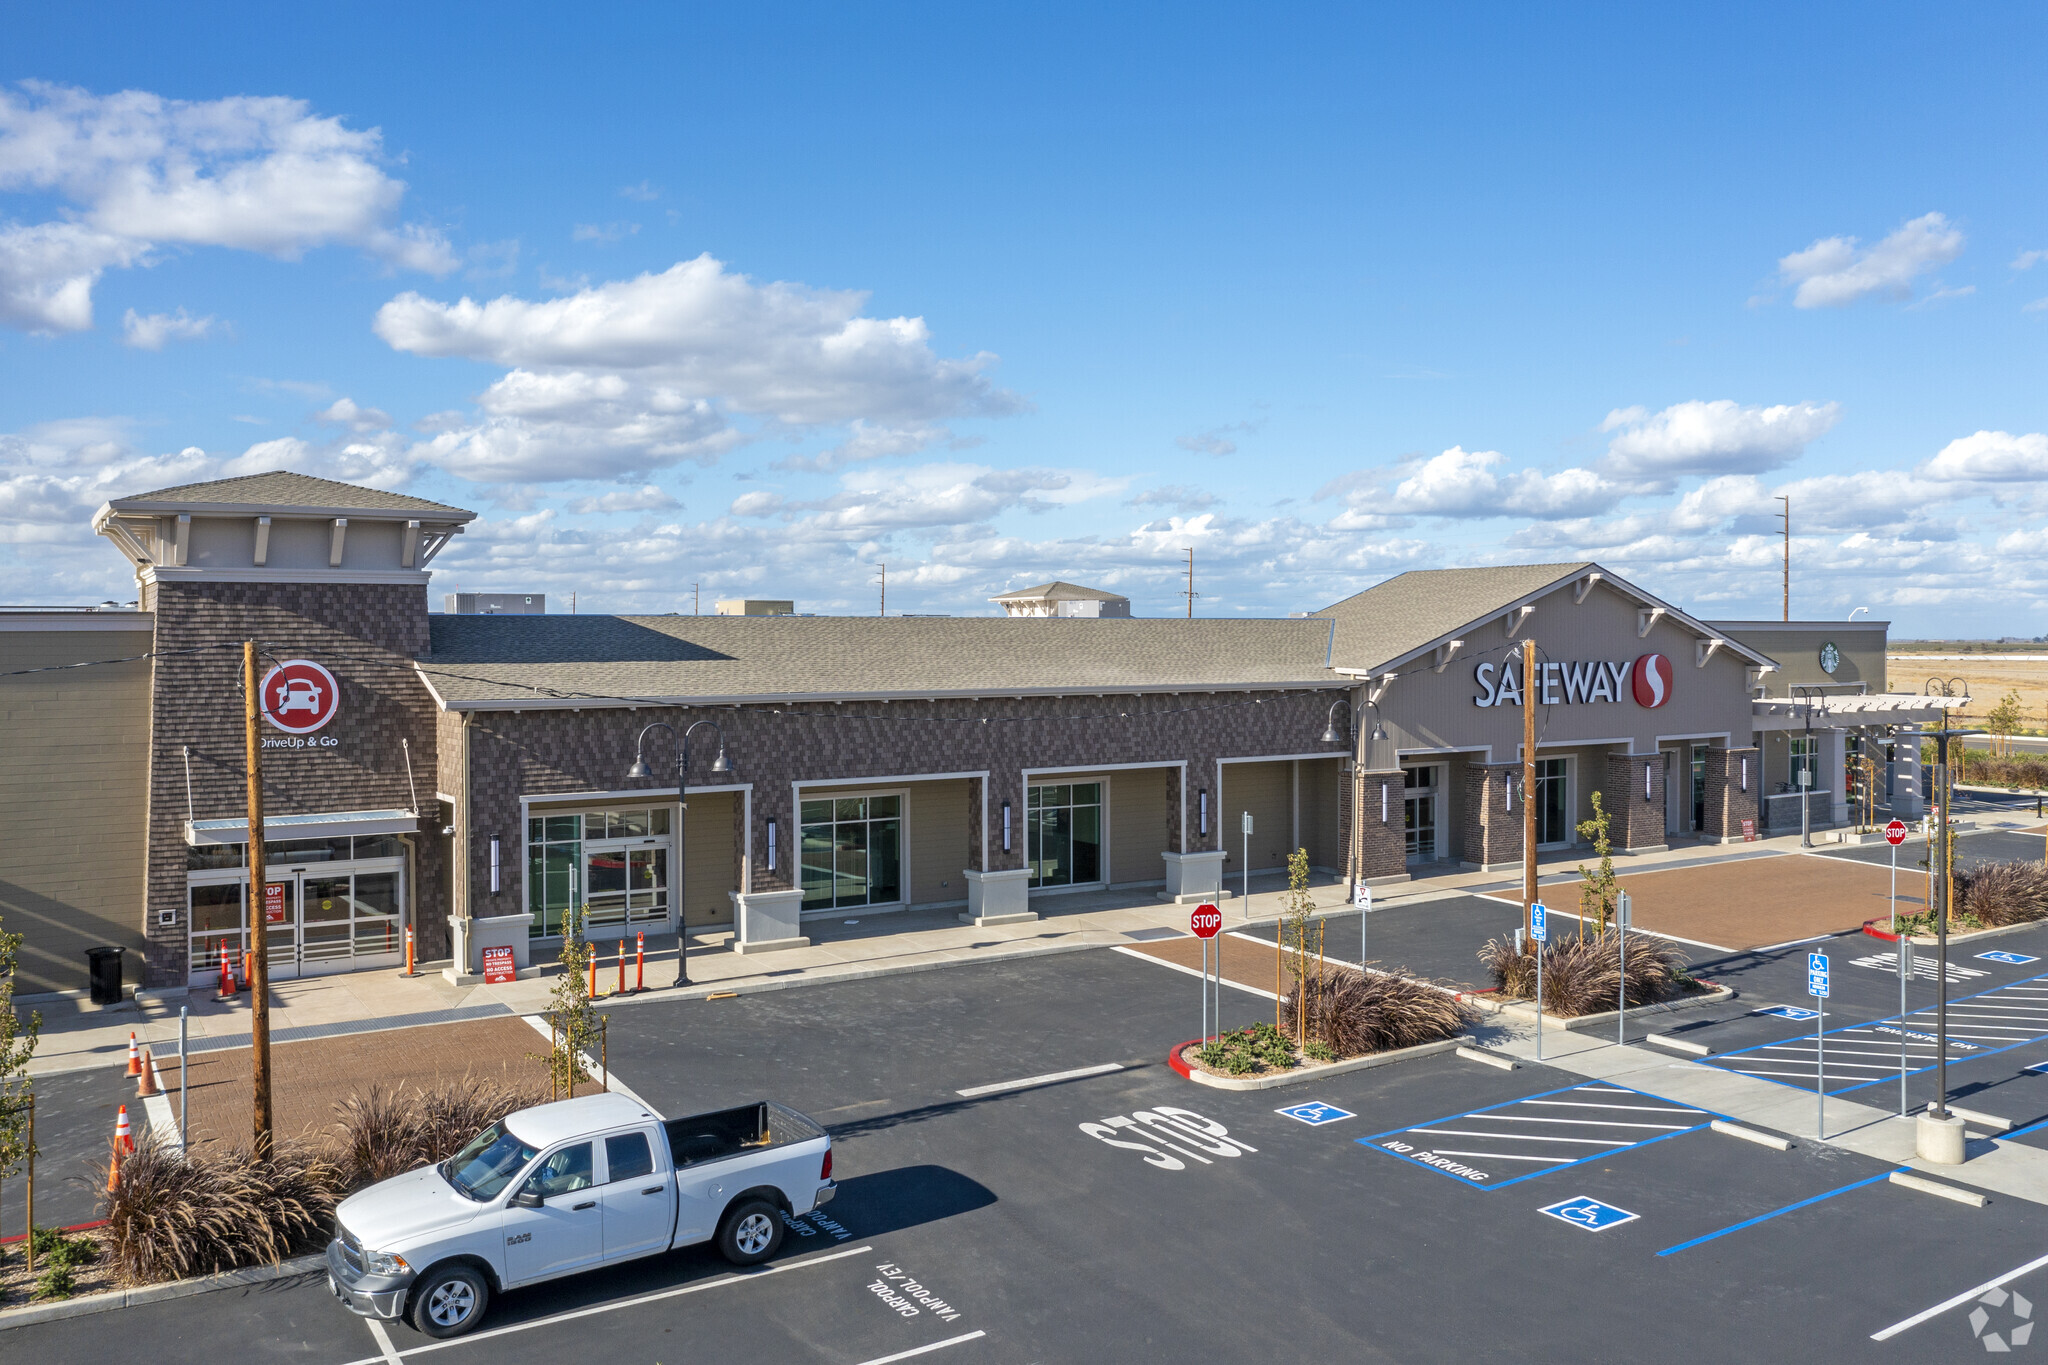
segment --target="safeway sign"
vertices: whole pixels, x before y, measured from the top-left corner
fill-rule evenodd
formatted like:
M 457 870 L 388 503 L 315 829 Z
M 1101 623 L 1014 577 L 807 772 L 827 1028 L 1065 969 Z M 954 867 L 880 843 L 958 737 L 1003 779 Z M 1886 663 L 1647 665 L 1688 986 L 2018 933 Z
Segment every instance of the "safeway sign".
M 280 662 L 265 675 L 259 689 L 264 714 L 272 726 L 288 734 L 305 735 L 319 731 L 333 719 L 338 708 L 338 686 L 334 677 L 324 666 L 310 660 L 297 659 Z

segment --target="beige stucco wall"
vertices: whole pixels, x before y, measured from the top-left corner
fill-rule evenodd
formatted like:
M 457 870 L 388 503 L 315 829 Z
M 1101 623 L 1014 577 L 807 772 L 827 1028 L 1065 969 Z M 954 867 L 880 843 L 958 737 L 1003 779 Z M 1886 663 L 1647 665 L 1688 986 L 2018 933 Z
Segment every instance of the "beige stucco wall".
M 1870 693 L 1885 692 L 1888 688 L 1886 656 L 1889 623 L 1789 622 L 1716 622 L 1730 635 L 1773 659 L 1779 666 L 1778 671 L 1764 675 L 1761 681 L 1767 696 L 1786 697 L 1794 685 L 1865 685 Z M 1832 640 L 1842 658 L 1833 676 L 1824 673 L 1819 662 L 1820 648 Z M 1900 691 L 1918 691 L 1924 678 L 1901 679 Z
M 150 663 L 141 661 L 0 679 L 0 828 L 7 832 L 0 858 L 0 929 L 23 934 L 17 991 L 21 994 L 83 989 L 89 984 L 83 949 L 100 943 L 126 946 L 129 981 L 141 980 L 148 778 Z M 130 657 L 152 649 L 151 619 L 129 614 L 116 629 L 34 630 L 0 622 L 0 672 Z
M 1254 818 L 1250 847 L 1251 867 L 1253 872 L 1285 868 L 1287 857 L 1294 847 L 1292 762 L 1285 760 L 1223 763 L 1219 809 L 1221 813 L 1226 872 L 1242 872 L 1245 840 L 1241 830 L 1242 814 L 1248 811 Z
M 1167 767 L 1117 771 L 1107 774 L 1110 878 L 1112 884 L 1143 884 L 1163 882 L 1165 869 L 1161 854 L 1168 850 L 1172 803 L 1178 800 L 1179 768 Z
M 1299 761 L 1300 836 L 1309 853 L 1311 867 L 1342 874 L 1345 866 L 1345 852 L 1340 827 L 1344 789 L 1338 758 Z

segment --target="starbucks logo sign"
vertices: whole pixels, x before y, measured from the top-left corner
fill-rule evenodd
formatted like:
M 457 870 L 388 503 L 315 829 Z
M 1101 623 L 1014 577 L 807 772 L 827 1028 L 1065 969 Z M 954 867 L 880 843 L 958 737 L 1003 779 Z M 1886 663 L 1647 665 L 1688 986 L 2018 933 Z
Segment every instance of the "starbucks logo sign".
M 1822 644 L 1818 656 L 1819 666 L 1825 674 L 1833 675 L 1840 665 L 1841 657 L 1837 645 L 1830 640 Z

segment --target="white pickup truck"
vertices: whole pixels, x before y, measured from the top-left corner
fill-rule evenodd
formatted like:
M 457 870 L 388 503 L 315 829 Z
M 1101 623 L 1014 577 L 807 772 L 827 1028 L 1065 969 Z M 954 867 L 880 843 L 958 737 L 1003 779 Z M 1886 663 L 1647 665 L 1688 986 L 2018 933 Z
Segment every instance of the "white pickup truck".
M 375 1184 L 342 1201 L 326 1258 L 332 1292 L 359 1315 L 390 1321 L 408 1318 L 425 1335 L 444 1339 L 466 1332 L 479 1323 L 492 1293 L 709 1240 L 734 1264 L 755 1264 L 773 1255 L 782 1241 L 785 1217 L 806 1214 L 835 1194 L 830 1135 L 803 1114 L 768 1101 L 666 1122 L 631 1098 L 608 1092 L 520 1110 L 488 1128 L 448 1161 Z

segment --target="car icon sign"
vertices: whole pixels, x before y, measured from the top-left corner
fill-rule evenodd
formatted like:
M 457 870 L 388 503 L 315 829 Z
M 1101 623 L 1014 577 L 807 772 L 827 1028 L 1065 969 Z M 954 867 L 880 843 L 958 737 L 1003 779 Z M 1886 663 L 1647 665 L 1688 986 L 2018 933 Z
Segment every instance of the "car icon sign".
M 281 695 L 281 699 L 275 710 L 278 715 L 298 709 L 316 716 L 321 713 L 321 689 L 311 680 L 299 678 L 286 679 Z

